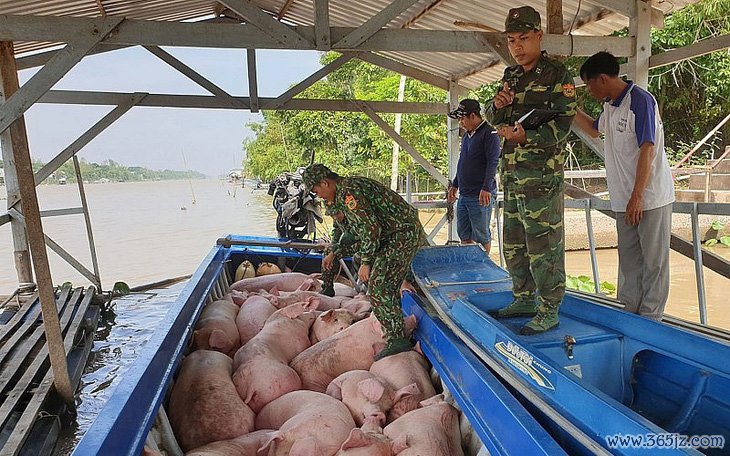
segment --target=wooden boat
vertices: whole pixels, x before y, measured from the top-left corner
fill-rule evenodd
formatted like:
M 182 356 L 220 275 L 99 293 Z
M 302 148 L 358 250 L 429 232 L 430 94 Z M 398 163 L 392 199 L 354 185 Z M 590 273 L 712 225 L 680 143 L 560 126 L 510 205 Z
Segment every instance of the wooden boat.
M 730 446 L 730 404 L 730 348 L 726 332 L 714 331 L 714 337 L 686 324 L 685 328 L 653 321 L 624 311 L 605 300 L 569 293 L 560 307 L 560 327 L 538 335 L 521 336 L 518 331 L 528 318 L 493 319 L 488 312 L 508 305 L 512 301 L 511 282 L 507 273 L 492 262 L 478 246 L 446 246 L 421 249 L 414 260 L 413 269 L 421 289 L 440 317 L 478 356 L 510 386 L 525 405 L 571 454 L 642 454 L 662 448 L 665 454 L 700 454 L 692 444 L 706 454 L 729 454 Z
M 321 257 L 310 245 L 302 241 L 292 242 L 267 238 L 230 236 L 220 240 L 203 261 L 138 359 L 127 372 L 95 421 L 75 449 L 74 455 L 139 455 L 154 421 L 166 421 L 160 412 L 187 346 L 194 325 L 204 305 L 224 294 L 238 265 L 246 259 L 256 264 L 265 261 L 288 267 L 295 271 L 308 273 L 320 271 Z M 416 315 L 418 324 L 415 336 L 437 373 L 447 393 L 451 395 L 462 412 L 462 431 L 469 435 L 477 434 L 465 450 L 468 455 L 484 454 L 485 449 L 492 455 L 559 455 L 565 453 L 550 435 L 537 422 L 508 390 L 450 329 L 427 312 L 416 295 L 404 297 L 404 312 Z

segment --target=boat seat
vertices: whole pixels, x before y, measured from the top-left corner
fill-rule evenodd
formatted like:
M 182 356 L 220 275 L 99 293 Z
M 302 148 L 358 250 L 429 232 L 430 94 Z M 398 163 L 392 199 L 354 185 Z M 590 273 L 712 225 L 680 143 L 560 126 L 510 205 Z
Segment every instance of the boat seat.
M 675 358 L 650 350 L 642 350 L 633 357 L 631 380 L 633 399 L 630 407 L 640 414 L 668 431 L 687 435 L 710 435 L 717 434 L 728 435 L 730 431 L 730 403 L 726 402 L 727 392 L 730 388 L 730 377 L 707 370 Z

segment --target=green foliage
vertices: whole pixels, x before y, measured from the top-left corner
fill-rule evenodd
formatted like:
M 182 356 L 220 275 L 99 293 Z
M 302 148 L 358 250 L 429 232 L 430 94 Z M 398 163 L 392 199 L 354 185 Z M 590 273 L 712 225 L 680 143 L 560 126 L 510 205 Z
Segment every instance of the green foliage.
M 338 173 L 366 175 L 381 180 L 387 179 L 390 174 L 393 141 L 364 114 L 347 112 L 299 111 L 270 111 L 264 113 L 264 121 L 248 124 L 255 134 L 255 138 L 246 140 L 243 145 L 246 155 L 244 162 L 247 176 L 269 180 L 284 171 L 308 164 L 312 150 L 316 161 L 325 163 Z M 300 98 L 327 99 L 397 100 L 400 76 L 376 66 L 354 59 L 303 92 Z M 446 123 L 444 116 L 414 115 L 403 115 L 401 135 L 435 166 L 445 172 L 447 168 Z M 442 102 L 447 98 L 444 91 L 412 79 L 407 79 L 404 101 Z M 411 171 L 418 177 L 427 173 L 415 165 L 407 154 L 401 151 L 399 163 L 399 175 Z M 338 54 L 331 52 L 323 55 L 321 61 L 323 65 L 337 58 Z M 380 114 L 393 126 L 394 114 Z
M 723 228 L 724 230 L 725 225 L 722 221 L 718 220 L 715 220 L 711 223 L 710 228 L 716 231 L 721 231 Z
M 707 235 L 711 237 L 704 242 L 704 247 L 712 247 L 716 245 L 720 244 L 724 246 L 730 247 L 730 235 L 723 234 L 723 230 L 726 228 L 726 224 L 719 220 L 714 220 L 711 224 Z
M 595 293 L 595 282 L 587 276 L 583 275 L 575 276 L 568 274 L 566 277 L 566 287 L 572 289 L 588 293 Z M 607 295 L 615 295 L 616 291 L 616 286 L 608 281 L 605 281 L 600 283 L 600 292 Z
M 88 162 L 82 158 L 78 161 L 82 176 L 85 182 L 93 182 L 105 179 L 114 182 L 124 182 L 158 180 L 189 179 L 202 179 L 206 176 L 196 171 L 152 170 L 142 167 L 130 167 L 122 165 L 112 160 L 107 160 L 100 164 Z M 69 183 L 76 182 L 76 174 L 73 161 L 69 160 L 58 169 L 46 181 L 52 183 L 57 183 L 63 178 Z M 45 164 L 39 161 L 33 163 L 33 169 L 36 173 Z
M 111 292 L 112 296 L 121 296 L 131 294 L 130 287 L 124 282 L 118 281 L 120 282 L 115 282 Z

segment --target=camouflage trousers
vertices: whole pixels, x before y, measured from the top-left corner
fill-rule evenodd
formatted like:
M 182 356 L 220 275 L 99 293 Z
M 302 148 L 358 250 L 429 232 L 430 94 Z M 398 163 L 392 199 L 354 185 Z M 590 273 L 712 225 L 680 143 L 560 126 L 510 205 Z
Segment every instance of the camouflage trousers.
M 372 264 L 368 286 L 374 313 L 382 327 L 386 340 L 405 337 L 405 328 L 401 305 L 400 286 L 409 273 L 411 263 L 419 247 L 425 244 L 425 234 L 419 225 L 418 230 L 401 231 L 381 241 L 380 249 L 376 253 Z
M 359 259 L 355 254 L 357 248 L 357 244 L 352 244 L 345 247 L 341 247 L 338 252 L 336 252 L 330 269 L 328 270 L 322 269 L 321 275 L 321 279 L 323 283 L 323 289 L 325 289 L 333 287 L 335 277 L 340 272 L 341 266 L 339 263 L 342 258 L 353 257 L 353 262 L 359 263 Z
M 512 278 L 514 300 L 534 302 L 536 290 L 539 295 L 540 305 L 548 310 L 557 310 L 563 298 L 565 290 L 565 261 L 563 216 L 564 206 L 562 181 L 554 186 L 524 187 L 505 180 L 503 239 L 504 237 L 504 253 L 507 269 Z

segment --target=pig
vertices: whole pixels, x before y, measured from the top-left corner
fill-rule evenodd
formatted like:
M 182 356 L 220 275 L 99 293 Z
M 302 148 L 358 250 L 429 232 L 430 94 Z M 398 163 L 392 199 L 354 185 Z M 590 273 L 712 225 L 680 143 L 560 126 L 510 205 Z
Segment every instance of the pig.
M 385 346 L 385 342 L 380 324 L 374 315 L 352 325 L 340 332 L 323 340 L 299 354 L 292 361 L 290 365 L 299 375 L 302 382 L 302 387 L 308 390 L 324 392 L 331 381 L 338 376 L 353 369 L 368 370 L 374 361 L 374 356 Z M 411 316 L 406 319 L 407 328 L 414 329 L 416 320 L 414 316 Z
M 358 292 L 352 287 L 335 281 L 334 286 L 335 296 L 354 297 Z
M 234 275 L 236 283 L 237 282 L 245 278 L 252 278 L 256 276 L 253 264 L 249 260 L 244 260 L 237 268 Z
M 276 265 L 268 262 L 263 262 L 259 264 L 256 270 L 256 276 L 262 276 L 276 274 L 281 274 L 282 272 L 280 268 Z
M 168 409 L 170 422 L 181 448 L 187 451 L 215 441 L 231 439 L 252 431 L 254 427 L 254 413 L 238 396 L 231 378 L 233 371 L 233 362 L 230 357 L 215 351 L 197 350 L 185 358 L 170 397 Z
M 253 456 L 257 455 L 258 449 L 271 438 L 271 434 L 276 430 L 258 430 L 232 439 L 210 443 L 186 453 L 185 456 Z
M 300 273 L 283 273 L 281 274 L 269 275 L 258 277 L 243 279 L 234 283 L 230 287 L 231 290 L 256 292 L 262 289 L 268 291 L 275 287 L 281 291 L 294 291 L 304 286 L 301 290 L 321 291 L 321 285 L 319 281 L 311 278 L 308 275 Z
M 277 309 L 273 303 L 268 299 L 262 296 L 256 295 L 252 295 L 241 307 L 235 319 L 235 323 L 239 332 L 241 345 L 244 345 L 262 330 L 266 321 Z
M 249 296 L 249 293 L 240 291 L 233 290 L 229 290 L 229 292 L 222 298 L 228 300 L 232 302 L 238 306 L 241 307 Z
M 232 378 L 239 395 L 250 408 L 257 413 L 269 402 L 289 392 L 301 388 L 301 381 L 297 373 L 289 366 L 289 362 L 302 351 L 309 347 L 309 329 L 316 316 L 314 312 L 307 312 L 304 304 L 295 304 L 275 312 L 268 320 L 262 330 L 236 353 L 234 363 L 236 370 Z
M 321 313 L 314 322 L 310 331 L 310 341 L 312 345 L 343 330 L 352 324 L 356 319 L 354 314 L 348 310 L 342 309 L 332 309 Z
M 352 430 L 345 441 L 341 446 L 335 456 L 392 456 L 397 454 L 407 448 L 406 436 L 399 437 L 398 441 L 394 441 L 384 435 L 383 430 L 379 425 L 377 419 L 370 417 L 365 422 L 361 428 L 356 428 Z
M 355 314 L 359 318 L 363 318 L 367 316 L 370 312 L 372 308 L 370 301 L 370 296 L 359 294 L 354 297 L 341 302 L 341 308 L 349 310 Z
M 387 423 L 390 423 L 406 413 L 417 408 L 420 402 L 436 395 L 434 387 L 429 374 L 428 363 L 424 356 L 416 350 L 412 350 L 383 358 L 373 363 L 370 368 L 370 372 L 387 383 L 393 389 L 397 390 L 415 382 L 419 389 L 419 393 L 402 399 L 396 403 L 387 415 Z
M 395 441 L 406 441 L 407 447 L 396 454 L 400 456 L 464 456 L 462 449 L 458 418 L 458 412 L 453 407 L 443 400 L 443 396 L 438 395 L 421 402 L 421 408 L 409 412 L 384 428 L 384 435 Z
M 238 328 L 236 326 L 236 316 L 240 307 L 227 300 L 217 300 L 205 306 L 197 323 L 193 332 L 192 341 L 192 346 L 193 350 L 201 349 L 218 351 L 232 357 L 241 344 Z
M 355 424 L 346 406 L 339 401 L 324 394 L 310 391 L 293 391 L 273 401 L 263 408 L 256 418 L 256 428 L 273 428 L 278 430 L 260 450 L 260 454 L 271 456 L 334 456 L 353 428 Z
M 337 377 L 327 387 L 326 394 L 342 401 L 349 409 L 357 425 L 362 426 L 367 418 L 375 418 L 380 426 L 385 425 L 387 412 L 401 399 L 421 394 L 415 382 L 398 390 L 394 390 L 386 383 L 368 371 L 362 370 L 352 370 Z
M 285 307 L 294 303 L 299 302 L 313 300 L 315 299 L 319 301 L 317 309 L 322 310 L 339 309 L 343 301 L 349 298 L 343 297 L 330 297 L 314 291 L 308 291 L 298 290 L 291 292 L 284 292 L 280 291 L 276 288 L 273 288 L 269 294 L 276 298 L 277 306 L 279 308 Z M 264 296 L 269 296 L 264 294 Z

